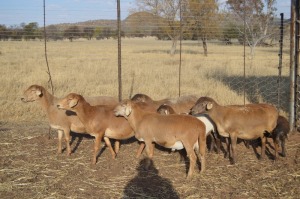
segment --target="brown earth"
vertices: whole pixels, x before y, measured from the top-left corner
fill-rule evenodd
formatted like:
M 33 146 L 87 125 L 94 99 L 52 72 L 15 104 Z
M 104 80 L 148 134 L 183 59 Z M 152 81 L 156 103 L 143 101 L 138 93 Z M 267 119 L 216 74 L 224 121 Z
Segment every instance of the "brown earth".
M 109 151 L 104 148 L 101 152 L 96 165 L 90 165 L 93 147 L 93 138 L 88 136 L 81 136 L 75 134 L 72 146 L 74 152 L 70 157 L 66 157 L 66 150 L 63 154 L 57 155 L 57 135 L 55 131 L 48 132 L 48 124 L 41 123 L 26 122 L 16 123 L 0 123 L 0 198 L 7 198 L 300 198 L 300 133 L 291 133 L 287 142 L 287 158 L 280 157 L 278 161 L 273 162 L 273 143 L 268 145 L 267 155 L 264 160 L 258 160 L 257 156 L 252 148 L 247 149 L 242 141 L 238 145 L 237 165 L 230 165 L 229 160 L 224 158 L 224 153 L 216 154 L 215 152 L 207 153 L 207 169 L 205 173 L 200 175 L 198 166 L 191 181 L 186 181 L 187 164 L 183 161 L 180 162 L 179 152 L 170 152 L 156 147 L 152 168 L 148 172 L 143 169 L 144 158 L 136 159 L 135 154 L 138 147 L 137 142 L 133 139 L 122 143 L 121 148 L 116 160 L 112 160 Z M 251 145 L 258 145 L 258 140 Z M 256 148 L 260 152 L 260 146 Z

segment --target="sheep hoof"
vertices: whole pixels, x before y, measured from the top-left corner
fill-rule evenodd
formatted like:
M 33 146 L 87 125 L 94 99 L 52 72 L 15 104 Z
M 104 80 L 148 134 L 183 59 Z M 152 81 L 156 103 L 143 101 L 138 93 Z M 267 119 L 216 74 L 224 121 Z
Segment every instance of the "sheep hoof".
M 97 160 L 95 159 L 93 159 L 91 163 L 92 165 L 96 165 Z
M 235 165 L 236 163 L 236 161 L 234 160 L 232 160 L 230 161 L 231 165 Z
M 259 159 L 261 161 L 262 161 L 266 158 L 263 156 L 259 156 L 258 160 Z
M 229 156 L 230 155 L 226 152 L 225 151 L 224 158 L 228 158 Z
M 191 182 L 192 178 L 192 176 L 188 175 L 186 178 L 186 182 Z

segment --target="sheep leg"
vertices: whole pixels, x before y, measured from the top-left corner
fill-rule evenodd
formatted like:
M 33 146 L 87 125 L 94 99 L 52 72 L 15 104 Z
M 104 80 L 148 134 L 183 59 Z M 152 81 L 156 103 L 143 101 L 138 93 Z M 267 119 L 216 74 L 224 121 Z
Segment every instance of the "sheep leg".
M 118 140 L 116 140 L 114 146 L 114 150 L 116 154 L 118 154 L 120 147 L 120 141 Z
M 214 150 L 213 149 L 215 145 L 215 140 L 213 135 L 212 134 L 211 132 L 208 136 L 210 137 L 210 143 L 209 150 L 210 152 Z
M 142 152 L 145 147 L 145 143 L 143 142 L 141 142 L 138 150 L 137 149 L 136 158 L 139 158 Z
M 63 131 L 62 130 L 58 130 L 58 149 L 57 153 L 59 154 L 62 153 L 62 143 Z
M 195 152 L 191 146 L 189 145 L 187 146 L 185 146 L 186 151 L 190 161 L 188 174 L 187 176 L 187 180 L 190 180 L 194 171 L 194 170 L 196 163 L 196 157 Z
M 264 159 L 265 155 L 266 144 L 267 138 L 264 136 L 262 136 L 261 139 L 261 145 L 262 143 L 261 152 L 261 159 Z M 276 153 L 276 148 L 275 151 Z
M 230 143 L 231 147 L 232 155 L 231 154 L 232 158 L 231 156 L 232 160 L 232 164 L 235 164 L 236 162 L 236 151 L 237 137 L 233 132 L 230 136 L 231 140 L 231 145 Z
M 243 140 L 244 143 L 247 149 L 251 148 L 250 147 L 250 141 L 248 140 Z
M 217 149 L 217 154 L 219 154 L 221 147 L 221 140 L 219 136 L 218 136 L 216 132 L 213 132 L 214 141 L 215 141 Z
M 104 140 L 106 145 L 109 149 L 111 153 L 112 157 L 112 159 L 115 159 L 116 158 L 116 154 L 111 145 L 111 143 L 108 137 L 104 137 Z
M 226 151 L 224 156 L 225 158 L 229 157 L 230 158 L 231 153 L 230 142 L 229 138 L 225 137 L 226 147 L 227 145 L 227 151 Z
M 67 151 L 67 155 L 69 155 L 70 156 L 72 152 L 71 153 L 70 140 L 70 129 L 64 129 L 65 140 L 66 142 Z
M 94 151 L 94 152 L 92 160 L 92 164 L 93 164 L 95 165 L 97 161 L 97 157 L 100 146 L 101 141 L 102 137 L 103 136 L 97 135 L 95 136 Z
M 286 157 L 286 152 L 285 143 L 285 139 L 284 138 L 282 139 L 281 140 L 282 156 L 285 157 Z
M 221 145 L 221 139 L 217 133 L 212 131 L 211 133 L 214 140 L 214 141 L 216 148 L 217 151 L 216 151 L 218 155 L 220 153 Z
M 274 155 L 274 160 L 277 160 L 278 156 L 279 146 L 279 139 L 275 137 L 274 139 L 273 137 L 274 149 L 275 153 L 274 151 L 275 154 Z
M 206 152 L 205 145 L 206 141 L 205 137 L 203 137 L 199 136 L 198 141 L 199 146 L 199 150 L 201 165 L 201 172 L 202 174 L 205 170 L 206 166 L 205 154 Z
M 154 143 L 151 142 L 146 144 L 145 142 L 146 147 L 145 145 L 146 153 L 148 157 L 147 161 L 145 165 L 145 169 L 148 170 L 151 164 L 152 158 L 153 158 L 154 148 Z

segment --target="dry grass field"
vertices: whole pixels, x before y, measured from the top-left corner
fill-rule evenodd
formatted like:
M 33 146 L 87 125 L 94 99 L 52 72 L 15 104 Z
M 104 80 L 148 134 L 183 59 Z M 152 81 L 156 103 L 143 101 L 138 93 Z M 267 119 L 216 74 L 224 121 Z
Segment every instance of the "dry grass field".
M 87 96 L 106 95 L 118 97 L 118 81 L 117 70 L 118 66 L 117 53 L 117 40 L 90 41 L 78 40 L 73 42 L 65 41 L 56 42 L 52 41 L 47 43 L 49 65 L 52 76 L 56 96 L 61 97 L 70 92 L 75 92 Z M 224 82 L 224 77 L 228 77 L 230 82 L 233 76 L 241 77 L 234 82 L 238 88 L 243 88 L 244 65 L 243 46 L 226 46 L 212 43 L 208 45 L 209 57 L 203 57 L 202 48 L 197 42 L 183 42 L 181 78 L 181 95 L 192 94 L 199 96 L 210 96 L 214 98 L 221 104 L 228 104 L 232 103 L 243 104 L 244 100 L 243 93 L 238 93 Z M 179 53 L 172 57 L 168 53 L 170 46 L 170 41 L 160 41 L 151 38 L 147 39 L 123 39 L 122 46 L 122 67 L 123 99 L 128 98 L 137 93 L 145 93 L 156 99 L 178 96 Z M 24 105 L 19 101 L 24 90 L 32 84 L 38 84 L 48 88 L 48 77 L 44 53 L 44 43 L 39 41 L 23 42 L 1 42 L 0 49 L 1 80 L 0 101 L 0 120 L 8 121 L 41 120 L 41 113 L 35 105 Z M 278 46 L 270 48 L 258 47 L 252 65 L 250 59 L 246 57 L 246 77 L 278 77 Z M 283 57 L 283 76 L 288 79 L 289 71 L 289 51 L 285 49 Z M 263 87 L 273 86 L 262 80 L 258 79 L 257 84 Z M 260 101 L 264 101 L 263 97 Z
M 38 84 L 48 88 L 48 77 L 44 54 L 44 43 L 39 41 L 21 42 L 0 42 L 1 87 L 0 92 L 0 194 L 1 198 L 201 198 L 299 198 L 300 172 L 299 166 L 300 158 L 300 135 L 296 132 L 291 134 L 287 143 L 287 158 L 280 157 L 277 163 L 273 161 L 273 143 L 268 144 L 267 157 L 263 160 L 258 160 L 255 150 L 246 148 L 242 141 L 238 145 L 238 164 L 230 165 L 223 153 L 217 154 L 213 152 L 207 154 L 207 171 L 202 175 L 196 172 L 191 182 L 185 182 L 186 163 L 179 161 L 178 153 L 171 153 L 160 148 L 155 149 L 154 165 L 150 171 L 144 171 L 141 167 L 143 160 L 133 157 L 138 146 L 134 139 L 122 143 L 119 155 L 115 161 L 111 159 L 109 151 L 104 148 L 95 166 L 90 166 L 90 159 L 92 154 L 93 138 L 74 134 L 72 144 L 73 154 L 66 158 L 66 151 L 60 155 L 56 155 L 57 143 L 57 133 L 53 131 L 48 135 L 47 118 L 37 103 L 22 103 L 20 99 L 24 90 L 32 84 Z M 73 42 L 65 41 L 47 42 L 49 67 L 51 71 L 55 96 L 62 97 L 72 91 L 86 96 L 106 95 L 118 97 L 117 62 L 117 41 L 113 40 L 89 41 L 77 40 Z M 185 41 L 182 48 L 181 95 L 191 94 L 214 97 L 220 104 L 244 104 L 244 95 L 239 89 L 243 88 L 244 62 L 242 46 L 226 46 L 214 43 L 208 45 L 208 57 L 203 56 L 201 47 L 195 42 Z M 159 41 L 152 38 L 122 40 L 122 65 L 123 99 L 128 98 L 137 93 L 145 93 L 156 99 L 178 96 L 178 80 L 179 54 L 169 56 L 170 41 Z M 271 97 L 260 91 L 268 93 L 277 92 L 271 87 L 278 74 L 278 47 L 274 47 L 257 47 L 255 59 L 252 61 L 246 56 L 246 78 L 253 78 L 257 83 L 253 90 L 257 92 L 256 100 L 260 102 L 269 102 Z M 282 76 L 288 81 L 289 71 L 289 50 L 284 48 Z M 259 141 L 252 141 L 252 147 L 260 151 Z M 246 92 L 246 102 L 252 102 L 252 98 Z M 281 114 L 288 115 L 285 109 L 280 109 Z

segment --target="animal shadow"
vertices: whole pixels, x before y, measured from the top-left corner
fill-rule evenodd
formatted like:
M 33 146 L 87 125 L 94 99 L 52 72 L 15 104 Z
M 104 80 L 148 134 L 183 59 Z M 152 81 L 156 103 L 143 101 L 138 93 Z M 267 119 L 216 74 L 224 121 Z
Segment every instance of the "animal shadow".
M 251 145 L 254 152 L 258 160 L 259 159 L 260 161 L 261 157 L 261 148 L 262 144 L 261 143 L 261 139 L 259 138 L 255 140 L 248 141 L 250 145 Z M 275 157 L 274 146 L 272 146 L 270 142 L 267 140 L 266 144 L 266 148 L 264 153 L 265 153 L 266 157 L 271 160 L 275 160 Z M 258 152 L 258 148 L 260 148 L 259 150 Z
M 71 134 L 70 132 L 71 138 L 70 144 L 72 147 L 72 145 L 75 141 L 77 137 L 77 141 L 73 149 L 72 148 L 72 153 L 75 153 L 78 148 L 80 145 L 83 139 L 84 138 L 89 139 L 93 139 L 93 137 L 88 134 L 83 134 L 71 132 Z M 66 147 L 62 149 L 62 152 L 66 151 Z
M 158 171 L 155 166 L 153 162 L 153 161 L 148 158 L 143 158 L 140 162 L 136 169 L 138 173 L 133 179 L 129 181 L 124 190 L 123 197 L 122 196 L 123 199 L 132 198 L 166 198 L 179 199 L 179 195 L 173 187 L 171 182 L 167 179 L 160 176 L 159 177 Z M 144 168 L 148 168 L 147 170 Z

